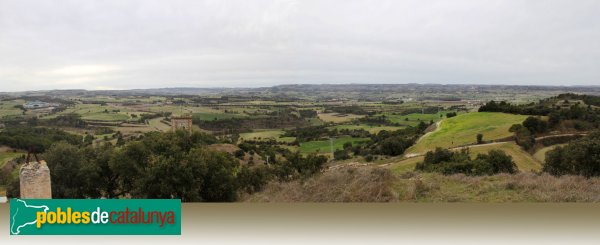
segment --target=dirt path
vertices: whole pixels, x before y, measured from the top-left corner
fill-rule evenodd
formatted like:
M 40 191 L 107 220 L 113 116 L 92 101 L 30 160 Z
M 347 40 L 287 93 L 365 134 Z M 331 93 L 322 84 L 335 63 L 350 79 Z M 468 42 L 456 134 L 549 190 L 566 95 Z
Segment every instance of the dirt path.
M 387 163 L 378 165 L 365 163 L 366 164 L 357 163 L 343 164 L 330 167 L 326 171 L 348 167 L 376 166 L 383 167 L 387 167 L 398 162 L 394 162 L 392 163 Z M 465 145 L 454 147 L 448 148 L 446 149 L 453 150 L 457 150 L 469 148 L 472 148 L 488 146 L 501 144 L 509 142 L 513 142 L 512 140 L 510 141 L 503 141 L 486 143 L 482 144 Z M 536 141 L 548 138 L 559 137 L 573 136 L 580 135 L 584 136 L 588 134 L 586 131 L 581 133 L 573 133 L 565 134 L 551 135 L 543 136 L 535 138 Z M 425 155 L 425 153 L 409 153 L 405 154 L 403 159 L 399 160 L 399 162 L 416 157 L 420 157 Z M 439 130 L 442 121 L 436 122 L 436 129 L 432 131 L 425 134 L 417 140 L 417 143 L 423 138 L 429 134 Z
M 436 128 L 435 129 L 431 131 L 426 133 L 419 138 L 415 143 L 415 144 L 418 143 L 424 138 L 430 134 L 435 132 L 439 130 L 441 125 L 442 120 L 439 121 L 435 123 Z

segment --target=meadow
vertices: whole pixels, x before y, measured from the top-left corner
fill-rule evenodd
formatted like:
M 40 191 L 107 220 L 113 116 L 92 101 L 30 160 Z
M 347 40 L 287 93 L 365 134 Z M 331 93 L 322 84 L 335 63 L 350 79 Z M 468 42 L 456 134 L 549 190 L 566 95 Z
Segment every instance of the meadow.
M 26 102 L 24 101 L 26 100 L 13 100 L 9 101 L 0 101 L 0 118 L 15 116 L 21 115 L 22 114 L 22 110 L 18 108 L 14 107 L 20 105 L 21 105 Z
M 436 122 L 445 118 L 445 114 L 452 111 L 441 111 L 434 114 L 427 114 L 415 113 L 404 115 L 396 115 L 389 113 L 381 114 L 386 116 L 388 120 L 394 123 L 398 123 L 403 125 L 414 126 L 418 125 L 422 121 L 427 123 L 431 121 Z
M 300 143 L 300 152 L 305 153 L 330 153 L 331 149 L 330 144 L 330 140 L 322 140 L 320 141 L 312 141 Z M 349 136 L 337 138 L 333 138 L 333 150 L 342 149 L 345 143 L 349 142 L 353 144 L 359 144 L 371 140 L 368 138 L 353 138 Z
M 407 153 L 424 153 L 429 150 L 433 150 L 437 147 L 448 148 L 461 146 L 476 143 L 476 138 L 477 134 L 483 134 L 483 141 L 489 141 L 509 137 L 513 134 L 508 129 L 514 124 L 520 124 L 525 120 L 527 116 L 502 113 L 482 112 L 472 112 L 474 113 L 459 114 L 458 116 L 442 120 L 439 128 L 421 138 L 418 143 L 407 150 Z

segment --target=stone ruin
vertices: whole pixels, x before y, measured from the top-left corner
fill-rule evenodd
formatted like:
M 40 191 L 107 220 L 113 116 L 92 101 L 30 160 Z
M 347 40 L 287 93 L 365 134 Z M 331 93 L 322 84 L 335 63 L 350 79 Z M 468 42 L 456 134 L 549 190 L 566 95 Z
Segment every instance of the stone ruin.
M 190 132 L 192 132 L 192 116 L 190 115 L 185 114 L 177 117 L 172 117 L 171 120 L 172 129 L 173 131 L 180 130 L 186 130 Z
M 24 199 L 52 199 L 50 171 L 45 161 L 43 160 L 37 160 L 37 156 L 35 161 L 31 161 L 27 160 L 25 164 L 20 168 L 19 179 L 20 177 L 20 197 Z

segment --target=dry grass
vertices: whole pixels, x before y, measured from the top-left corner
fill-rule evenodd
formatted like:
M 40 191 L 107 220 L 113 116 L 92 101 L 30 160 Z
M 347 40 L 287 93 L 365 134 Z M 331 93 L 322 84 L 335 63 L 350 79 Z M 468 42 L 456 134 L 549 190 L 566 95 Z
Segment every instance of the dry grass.
M 235 145 L 231 144 L 213 144 L 208 146 L 209 149 L 222 152 L 226 152 L 232 154 L 241 149 Z
M 245 201 L 256 202 L 393 202 L 397 201 L 410 202 L 489 202 L 493 203 L 510 202 L 600 202 L 600 178 L 586 178 L 579 176 L 565 176 L 557 177 L 546 174 L 522 173 L 512 175 L 508 174 L 502 174 L 490 176 L 468 176 L 461 174 L 446 176 L 435 173 L 404 172 L 395 174 L 390 169 L 374 167 L 342 169 L 326 172 L 304 181 L 296 181 L 288 183 L 271 182 L 262 192 L 244 198 Z
M 546 174 L 522 173 L 512 175 L 508 174 L 502 174 L 490 176 L 473 177 L 460 174 L 448 176 L 437 174 L 413 174 L 411 177 L 397 182 L 395 188 L 403 201 L 432 202 L 596 202 L 600 201 L 600 178 L 592 178 L 588 179 L 580 176 L 566 176 L 556 177 Z
M 245 201 L 256 202 L 387 202 L 399 200 L 391 188 L 397 178 L 392 174 L 390 170 L 381 168 L 348 168 L 337 171 L 326 172 L 305 181 L 295 181 L 287 183 L 283 183 L 273 182 L 268 185 L 263 192 L 247 197 Z

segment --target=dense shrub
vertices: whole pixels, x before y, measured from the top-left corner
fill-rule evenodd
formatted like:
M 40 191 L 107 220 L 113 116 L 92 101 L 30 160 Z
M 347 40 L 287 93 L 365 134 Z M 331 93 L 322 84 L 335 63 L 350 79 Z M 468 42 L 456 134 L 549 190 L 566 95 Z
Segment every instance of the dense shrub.
M 463 150 L 459 152 L 454 152 L 446 149 L 436 148 L 436 150 L 427 152 L 425 156 L 424 161 L 418 164 L 415 169 L 420 171 L 429 172 L 437 172 L 447 175 L 460 173 L 470 175 L 491 175 L 501 173 L 515 173 L 517 170 L 516 166 L 511 157 L 500 150 L 492 150 L 487 153 L 489 154 L 478 154 L 475 159 L 471 159 L 468 150 Z
M 600 132 L 597 132 L 576 140 L 563 147 L 558 147 L 548 152 L 547 153 L 543 171 L 547 172 L 553 175 L 563 175 L 567 174 L 580 175 L 588 177 L 596 176 L 600 176 Z

